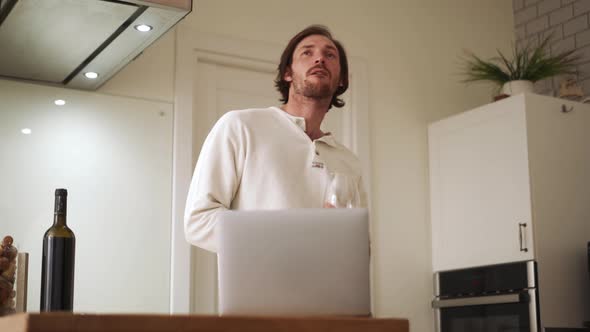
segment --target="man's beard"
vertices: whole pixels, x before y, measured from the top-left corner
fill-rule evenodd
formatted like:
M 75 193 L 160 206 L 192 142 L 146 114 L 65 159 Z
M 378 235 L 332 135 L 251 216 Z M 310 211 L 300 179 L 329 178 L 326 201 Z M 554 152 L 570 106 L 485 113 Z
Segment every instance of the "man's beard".
M 311 82 L 306 79 L 297 79 L 295 78 L 292 83 L 293 87 L 295 93 L 309 98 L 318 99 L 323 99 L 327 98 L 332 97 L 335 92 L 331 87 L 328 82 Z

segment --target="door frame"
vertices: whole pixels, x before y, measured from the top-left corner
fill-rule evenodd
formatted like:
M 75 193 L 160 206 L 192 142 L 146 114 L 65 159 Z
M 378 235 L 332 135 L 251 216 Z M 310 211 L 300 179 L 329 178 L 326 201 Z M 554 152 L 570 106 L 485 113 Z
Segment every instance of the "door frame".
M 184 234 L 184 223 L 183 219 L 186 200 L 193 171 L 193 96 L 197 65 L 199 61 L 209 62 L 222 60 L 228 64 L 242 66 L 246 63 L 252 66 L 261 65 L 266 69 L 270 65 L 276 65 L 284 46 L 273 43 L 240 39 L 233 37 L 202 32 L 181 24 L 175 29 L 176 43 L 174 102 L 174 125 L 173 152 L 171 244 L 170 279 L 170 313 L 178 314 L 189 313 L 192 290 L 191 285 L 191 245 L 187 243 Z M 350 111 L 342 117 L 349 128 L 349 137 L 342 138 L 349 143 L 361 161 L 363 169 L 363 176 L 370 207 L 371 162 L 370 153 L 368 85 L 366 62 L 361 58 L 349 56 L 349 74 L 351 78 L 351 84 L 349 88 L 350 100 Z

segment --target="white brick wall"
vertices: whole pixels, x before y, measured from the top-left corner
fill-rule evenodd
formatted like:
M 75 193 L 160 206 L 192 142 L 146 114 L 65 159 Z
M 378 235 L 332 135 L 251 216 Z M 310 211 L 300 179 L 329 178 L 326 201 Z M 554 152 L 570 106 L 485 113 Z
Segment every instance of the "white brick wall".
M 533 7 L 528 7 L 522 10 L 515 12 L 514 16 L 516 26 L 521 25 L 537 18 L 537 7 L 535 6 L 531 6 Z
M 539 3 L 538 4 L 538 15 L 542 15 L 560 8 L 561 7 L 561 3 L 560 1 L 550 0 L 544 0 Z
M 575 48 L 575 40 L 573 36 L 571 36 L 564 39 L 558 41 L 551 45 L 550 49 L 551 53 L 555 54 Z
M 540 33 L 539 34 L 540 39 L 544 39 L 548 37 L 553 37 L 555 41 L 559 40 L 563 38 L 563 27 L 562 25 L 558 25 L 556 26 L 550 27 L 549 29 L 545 30 Z
M 583 1 L 578 1 L 574 3 L 574 15 L 581 15 L 589 12 L 590 10 L 590 1 L 586 1 L 582 0 Z
M 590 44 L 590 30 L 586 30 L 576 34 L 575 38 L 576 46 L 579 48 Z
M 571 20 L 564 23 L 563 25 L 563 29 L 564 37 L 571 35 L 584 30 L 588 28 L 588 14 L 584 14 L 576 17 Z
M 578 77 L 579 83 L 583 88 L 585 95 L 590 95 L 590 0 L 513 0 L 515 31 L 515 37 L 518 46 L 540 41 L 549 35 L 553 36 L 550 42 L 550 52 L 554 53 L 565 50 L 576 49 L 582 57 L 578 69 L 579 73 Z M 556 95 L 562 76 L 535 83 L 536 90 L 540 93 L 551 95 Z
M 526 28 L 525 30 L 527 35 L 531 35 L 545 30 L 549 27 L 548 18 L 547 16 L 541 16 L 527 23 L 526 24 Z
M 573 16 L 573 7 L 571 6 L 567 6 L 557 10 L 549 13 L 550 20 L 550 24 L 552 25 L 556 25 L 564 22 L 572 18 Z M 551 0 L 554 1 L 559 1 L 557 0 Z

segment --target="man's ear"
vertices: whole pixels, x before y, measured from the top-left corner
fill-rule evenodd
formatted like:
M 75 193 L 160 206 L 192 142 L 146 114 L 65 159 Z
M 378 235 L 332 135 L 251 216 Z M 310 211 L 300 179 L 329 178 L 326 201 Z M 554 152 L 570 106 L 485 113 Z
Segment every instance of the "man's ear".
M 283 74 L 283 79 L 288 82 L 292 82 L 293 78 L 292 77 L 292 72 L 290 67 L 289 66 L 286 70 L 284 76 Z

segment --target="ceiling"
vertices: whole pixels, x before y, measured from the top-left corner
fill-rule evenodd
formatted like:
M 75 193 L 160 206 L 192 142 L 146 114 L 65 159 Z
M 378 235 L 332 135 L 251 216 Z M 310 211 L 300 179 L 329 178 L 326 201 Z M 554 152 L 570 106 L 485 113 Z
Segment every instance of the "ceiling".
M 38 82 L 79 89 L 92 90 L 96 89 L 137 56 L 148 46 L 190 12 L 192 8 L 191 0 L 116 1 L 110 0 L 0 0 L 0 77 Z M 148 32 L 140 32 L 135 27 L 140 24 L 145 24 L 154 28 Z M 84 75 L 88 71 L 98 73 L 98 78 L 90 79 Z

